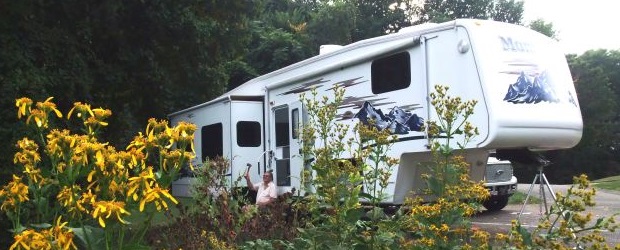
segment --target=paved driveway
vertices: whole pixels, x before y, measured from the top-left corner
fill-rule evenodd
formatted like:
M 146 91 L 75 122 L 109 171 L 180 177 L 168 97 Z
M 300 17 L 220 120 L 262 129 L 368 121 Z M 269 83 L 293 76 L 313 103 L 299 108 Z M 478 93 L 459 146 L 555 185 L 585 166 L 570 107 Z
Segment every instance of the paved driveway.
M 499 232 L 506 233 L 510 229 L 512 220 L 519 219 L 522 225 L 527 228 L 535 228 L 539 220 L 545 212 L 545 210 L 542 204 L 531 204 L 529 203 L 524 206 L 522 204 L 514 205 L 509 205 L 501 211 L 491 212 L 483 211 L 472 218 L 475 226 L 488 230 L 490 232 Z M 620 193 L 616 192 L 608 191 L 597 189 L 597 194 L 595 197 L 596 206 L 588 210 L 592 212 L 595 220 L 603 216 L 608 217 L 615 213 L 620 213 Z M 607 241 L 610 246 L 614 246 L 620 243 L 620 231 L 603 233 L 607 238 Z M 555 192 L 560 192 L 565 194 L 570 185 L 551 185 L 551 189 Z M 531 184 L 518 184 L 518 190 L 527 194 Z M 539 185 L 535 184 L 530 194 L 538 197 L 540 196 Z M 549 207 L 553 202 L 547 187 L 543 186 L 546 194 Z M 519 216 L 521 209 L 523 209 L 523 213 Z M 620 216 L 616 219 L 620 222 Z

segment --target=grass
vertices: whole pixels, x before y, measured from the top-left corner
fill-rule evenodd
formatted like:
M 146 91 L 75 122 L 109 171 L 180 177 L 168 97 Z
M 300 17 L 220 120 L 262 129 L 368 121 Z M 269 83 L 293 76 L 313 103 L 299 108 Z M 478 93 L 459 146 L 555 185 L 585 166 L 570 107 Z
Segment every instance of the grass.
M 620 191 L 620 176 L 610 176 L 612 177 L 608 177 L 592 181 L 593 186 L 597 188 L 603 189 L 610 190 Z
M 518 191 L 516 191 L 509 199 L 508 204 L 523 204 L 527 195 L 528 194 Z M 533 195 L 530 195 L 528 202 L 528 204 L 537 204 L 541 203 L 541 199 Z

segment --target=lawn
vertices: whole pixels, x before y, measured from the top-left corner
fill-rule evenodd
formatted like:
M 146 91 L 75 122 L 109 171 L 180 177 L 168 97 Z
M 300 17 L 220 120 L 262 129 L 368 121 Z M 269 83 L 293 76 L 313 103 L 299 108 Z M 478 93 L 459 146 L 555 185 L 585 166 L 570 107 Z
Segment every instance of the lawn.
M 593 186 L 597 188 L 611 190 L 620 191 L 620 176 L 610 176 L 612 177 L 608 177 L 601 179 L 592 181 Z
M 527 195 L 528 194 L 518 191 L 516 191 L 509 199 L 509 204 L 523 204 Z M 528 204 L 538 204 L 541 202 L 540 198 L 539 198 L 534 195 L 530 195 L 528 202 Z

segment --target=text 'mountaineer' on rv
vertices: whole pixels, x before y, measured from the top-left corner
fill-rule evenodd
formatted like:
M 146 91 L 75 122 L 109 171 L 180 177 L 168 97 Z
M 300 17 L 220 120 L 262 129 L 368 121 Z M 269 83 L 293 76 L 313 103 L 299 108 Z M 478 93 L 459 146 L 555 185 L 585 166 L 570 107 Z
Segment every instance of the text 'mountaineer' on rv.
M 505 153 L 510 160 L 510 153 L 570 148 L 578 144 L 582 134 L 582 121 L 579 104 L 565 57 L 555 41 L 526 27 L 491 21 L 462 19 L 439 24 L 426 24 L 404 28 L 399 32 L 361 41 L 341 47 L 331 46 L 329 51 L 251 80 L 211 101 L 170 114 L 172 124 L 182 121 L 193 122 L 198 128 L 195 139 L 197 163 L 208 157 L 222 156 L 230 160 L 229 175 L 232 181 L 245 172 L 247 163 L 254 164 L 251 173 L 253 179 L 258 179 L 261 173 L 271 168 L 280 193 L 288 192 L 294 188 L 299 189 L 299 175 L 304 165 L 300 152 L 298 124 L 305 122 L 306 113 L 298 95 L 316 88 L 320 96 L 333 97 L 334 86 L 345 88 L 345 99 L 338 111 L 338 122 L 353 124 L 374 119 L 379 129 L 387 129 L 399 138 L 387 154 L 400 159 L 400 164 L 393 171 L 385 203 L 400 204 L 415 191 L 425 186 L 420 175 L 426 170 L 417 163 L 430 160 L 429 139 L 422 125 L 424 121 L 437 119 L 428 97 L 435 85 L 449 86 L 451 95 L 467 100 L 478 100 L 473 116 L 469 120 L 481 131 L 467 147 L 467 159 L 471 164 L 471 176 L 473 180 L 483 180 L 489 150 Z M 183 180 L 173 187 L 173 195 L 184 195 Z

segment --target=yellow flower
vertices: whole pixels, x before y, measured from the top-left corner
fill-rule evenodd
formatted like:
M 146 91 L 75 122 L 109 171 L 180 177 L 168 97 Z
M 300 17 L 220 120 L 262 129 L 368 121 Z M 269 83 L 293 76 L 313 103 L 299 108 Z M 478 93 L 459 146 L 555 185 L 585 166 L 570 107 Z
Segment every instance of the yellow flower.
M 82 194 L 81 198 L 77 201 L 76 206 L 77 209 L 82 212 L 85 213 L 89 214 L 90 213 L 90 209 L 85 206 L 90 205 L 97 203 L 96 202 L 96 195 L 93 194 L 91 189 L 89 189 L 88 192 Z
M 91 110 L 92 116 L 89 117 L 85 119 L 84 124 L 88 129 L 88 134 L 92 134 L 97 131 L 100 127 L 103 127 L 108 125 L 109 124 L 103 120 L 107 119 L 110 115 L 111 117 L 112 112 L 107 109 L 97 108 Z
M 38 184 L 39 186 L 40 187 L 44 185 L 45 184 L 45 180 L 41 174 L 41 169 L 39 169 L 32 165 L 26 165 L 25 164 L 23 173 L 25 173 L 32 182 Z
M 54 112 L 58 118 L 62 118 L 62 113 L 56 108 L 56 104 L 52 103 L 51 101 L 54 97 L 50 97 L 43 102 L 36 102 L 36 109 L 31 109 L 31 105 L 32 101 L 22 99 L 18 99 L 15 105 L 19 107 L 18 114 L 18 119 L 22 116 L 28 115 L 26 122 L 28 124 L 33 121 L 37 127 L 42 128 L 47 128 L 48 124 L 48 116 L 50 112 Z
M 56 219 L 56 224 L 51 230 L 54 239 L 53 243 L 60 249 L 66 250 L 67 249 L 77 249 L 77 246 L 74 244 L 73 239 L 74 235 L 71 229 L 65 228 L 66 222 L 62 222 L 62 216 L 59 216 L 57 220 Z
M 42 110 L 43 112 L 48 113 L 53 111 L 56 115 L 58 118 L 62 118 L 62 113 L 56 108 L 56 104 L 55 104 L 50 101 L 54 98 L 53 97 L 49 97 L 43 102 L 39 102 L 36 104 L 37 108 Z
M 17 249 L 64 249 L 62 250 L 71 249 L 77 249 L 77 247 L 72 240 L 74 235 L 71 229 L 67 229 L 65 226 L 68 222 L 62 222 L 62 217 L 60 217 L 56 220 L 56 224 L 51 229 L 38 232 L 32 229 L 25 230 L 14 236 L 14 242 L 8 250 Z
M 77 200 L 78 196 L 77 196 L 81 191 L 81 187 L 77 185 L 73 185 L 72 187 L 63 187 L 58 194 L 56 198 L 61 205 L 66 208 L 68 212 L 71 216 L 76 217 L 85 210 L 79 207 L 80 205 Z
M 80 102 L 75 102 L 74 105 L 74 107 L 69 111 L 68 116 L 67 118 L 70 119 L 72 115 L 72 114 L 75 110 L 77 114 L 76 114 L 78 118 L 86 119 L 86 114 L 89 114 L 90 116 L 94 116 L 93 112 L 91 109 L 89 104 L 84 104 Z
M 47 128 L 48 124 L 48 115 L 42 111 L 38 109 L 34 109 L 33 111 L 32 109 L 26 121 L 26 124 L 30 124 L 30 123 L 33 119 L 37 127 L 42 128 L 40 127 Z
M 154 202 L 158 211 L 160 211 L 163 207 L 166 211 L 168 209 L 168 205 L 164 199 L 163 201 L 163 197 L 167 197 L 171 201 L 176 204 L 178 204 L 178 202 L 173 196 L 169 194 L 168 190 L 160 188 L 156 183 L 155 187 L 144 192 L 144 196 L 140 202 L 139 211 L 144 211 L 145 204 L 149 203 Z
M 134 149 L 140 152 L 147 148 L 147 145 L 149 145 L 147 138 L 146 139 L 140 131 L 137 137 L 136 135 L 134 138 L 126 148 L 126 150 L 133 149 Z
M 101 227 L 105 228 L 106 224 L 104 218 L 107 219 L 114 214 L 119 222 L 126 224 L 130 223 L 124 220 L 120 216 L 129 215 L 131 214 L 124 208 L 126 203 L 118 201 L 98 201 L 93 204 L 94 210 L 92 214 L 93 218 L 98 220 Z
M 29 200 L 28 195 L 29 191 L 27 186 L 21 182 L 21 178 L 13 174 L 13 180 L 3 187 L 3 191 L 1 196 L 5 197 L 4 201 L 0 207 L 0 210 L 7 211 L 11 211 L 17 209 L 18 204 L 28 200 Z
M 195 125 L 191 123 L 181 122 L 173 128 L 173 140 L 177 142 L 177 147 L 181 149 L 185 149 L 188 145 L 191 150 L 191 152 L 195 152 L 194 147 L 193 138 L 194 140 L 194 133 L 196 129 L 196 125 Z
M 21 119 L 22 116 L 26 116 L 30 111 L 30 108 L 33 102 L 31 99 L 25 97 L 21 97 L 23 98 L 16 99 L 16 107 L 18 107 L 18 119 Z
M 103 126 L 107 126 L 108 124 L 102 121 L 105 119 L 109 118 L 112 114 L 111 110 L 107 109 L 99 108 L 97 108 L 92 110 L 93 116 L 94 117 L 100 121 L 101 121 L 102 125 Z
M 140 172 L 139 176 L 129 178 L 129 182 L 128 185 L 129 189 L 127 193 L 127 197 L 132 197 L 134 201 L 138 200 L 138 197 L 137 192 L 140 187 L 142 187 L 146 189 L 152 186 L 155 181 L 155 175 L 154 175 L 152 167 L 147 167 L 144 171 Z
M 38 145 L 34 141 L 27 138 L 23 138 L 17 142 L 17 147 L 21 150 L 15 154 L 14 159 L 14 163 L 19 163 L 23 165 L 34 165 L 41 161 L 41 158 L 38 152 Z
M 113 196 L 114 197 L 116 197 L 116 194 L 122 194 L 126 188 L 126 182 L 124 181 L 111 180 L 108 185 L 108 188 L 109 194 Z
M 18 249 L 50 249 L 52 248 L 51 244 L 47 238 L 43 233 L 36 232 L 36 230 L 28 229 L 14 236 L 14 243 L 10 246 L 9 250 Z

